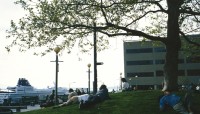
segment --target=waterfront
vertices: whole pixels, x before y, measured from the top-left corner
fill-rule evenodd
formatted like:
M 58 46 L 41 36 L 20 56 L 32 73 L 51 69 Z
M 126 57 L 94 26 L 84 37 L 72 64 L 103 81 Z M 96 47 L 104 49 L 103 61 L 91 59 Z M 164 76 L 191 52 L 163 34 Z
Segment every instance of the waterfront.
M 27 109 L 22 109 L 19 111 L 24 112 L 35 110 L 41 109 L 39 104 L 37 104 L 33 106 L 29 105 L 27 105 Z M 13 112 L 15 112 L 17 111 L 13 109 Z

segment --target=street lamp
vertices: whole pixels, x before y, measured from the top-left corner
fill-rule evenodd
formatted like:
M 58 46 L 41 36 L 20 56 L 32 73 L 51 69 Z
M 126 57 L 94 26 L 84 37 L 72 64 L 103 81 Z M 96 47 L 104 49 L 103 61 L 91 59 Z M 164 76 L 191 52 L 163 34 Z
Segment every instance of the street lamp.
M 138 89 L 137 86 L 137 76 L 138 78 L 137 74 L 135 77 L 136 83 L 136 91 Z
M 86 66 L 88 66 L 88 92 L 90 95 L 90 70 L 91 64 L 90 63 Z
M 57 46 L 54 50 L 54 51 L 56 54 L 56 77 L 55 81 L 56 79 L 55 86 L 55 103 L 57 106 L 58 100 L 58 90 L 57 92 L 58 84 L 58 53 L 59 53 L 61 49 L 58 47 Z
M 122 91 L 122 73 L 120 73 L 120 88 Z

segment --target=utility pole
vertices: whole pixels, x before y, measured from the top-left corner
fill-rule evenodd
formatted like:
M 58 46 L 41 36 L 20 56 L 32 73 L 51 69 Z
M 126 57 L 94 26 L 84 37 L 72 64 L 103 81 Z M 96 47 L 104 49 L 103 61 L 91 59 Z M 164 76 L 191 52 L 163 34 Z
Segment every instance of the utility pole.
M 96 44 L 96 23 L 94 23 L 94 76 L 93 89 L 93 90 L 94 95 L 97 91 L 97 57 Z
M 94 23 L 94 76 L 93 89 L 93 94 L 96 94 L 97 92 L 97 86 L 98 88 L 97 84 L 98 80 L 97 82 L 97 65 L 103 65 L 103 62 L 97 62 L 97 52 L 96 47 L 97 49 L 96 44 L 96 23 Z

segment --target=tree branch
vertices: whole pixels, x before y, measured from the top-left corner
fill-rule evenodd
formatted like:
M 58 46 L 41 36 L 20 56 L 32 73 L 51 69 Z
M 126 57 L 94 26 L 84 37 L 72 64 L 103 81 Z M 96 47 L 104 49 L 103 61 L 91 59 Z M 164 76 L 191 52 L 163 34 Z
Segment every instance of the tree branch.
M 106 14 L 103 9 L 103 5 L 102 0 L 101 1 L 101 6 L 100 6 L 103 16 L 105 19 L 106 23 L 108 23 L 108 20 Z
M 181 13 L 189 14 L 194 15 L 199 15 L 200 17 L 200 12 L 196 12 L 191 9 L 191 7 L 186 7 L 188 8 L 181 9 L 180 12 Z
M 200 46 L 200 44 L 196 42 L 191 41 L 182 31 L 179 31 L 180 33 L 187 42 L 194 45 L 199 46 Z
M 159 2 L 161 1 L 154 1 L 156 2 L 151 2 L 154 4 L 158 6 L 162 12 L 167 13 L 167 10 L 166 10 L 161 6 Z
M 164 43 L 168 42 L 167 41 L 165 37 L 162 37 L 149 35 L 143 32 L 135 30 L 129 29 L 125 27 L 120 26 L 112 24 L 113 23 L 107 23 L 108 25 L 108 27 L 112 27 L 120 30 L 126 31 L 126 33 L 122 33 L 110 34 L 110 33 L 99 30 L 99 32 L 100 32 L 109 36 L 109 37 L 116 36 L 124 35 L 125 36 L 137 36 L 144 37 L 150 40 L 156 41 L 160 41 Z

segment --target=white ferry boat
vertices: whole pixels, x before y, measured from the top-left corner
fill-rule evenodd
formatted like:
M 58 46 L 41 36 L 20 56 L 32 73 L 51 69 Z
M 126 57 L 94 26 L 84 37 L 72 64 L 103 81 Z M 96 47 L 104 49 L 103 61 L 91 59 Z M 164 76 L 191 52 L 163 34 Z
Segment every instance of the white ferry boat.
M 38 100 L 46 98 L 47 95 L 51 94 L 52 90 L 56 89 L 55 88 L 39 89 L 37 89 L 30 85 L 29 81 L 24 78 L 19 78 L 17 85 L 14 87 L 7 87 L 7 89 L 5 90 L 0 90 L 0 104 L 4 104 L 3 103 L 5 99 L 10 100 L 11 100 L 11 104 L 14 103 L 20 103 L 22 99 L 22 97 L 37 97 L 38 99 Z M 58 95 L 66 95 L 68 91 L 66 88 L 58 87 L 58 91 L 57 89 Z

